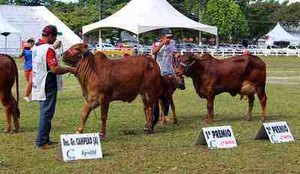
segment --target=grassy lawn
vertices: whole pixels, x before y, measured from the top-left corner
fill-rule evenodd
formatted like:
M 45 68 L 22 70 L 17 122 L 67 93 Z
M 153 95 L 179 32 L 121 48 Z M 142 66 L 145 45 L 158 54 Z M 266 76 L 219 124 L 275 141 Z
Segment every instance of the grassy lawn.
M 155 129 L 155 134 L 147 136 L 143 134 L 144 119 L 142 103 L 139 96 L 133 103 L 113 102 L 110 106 L 107 128 L 107 138 L 101 142 L 104 158 L 99 160 L 78 161 L 66 163 L 61 162 L 56 159 L 58 147 L 44 151 L 36 149 L 34 143 L 37 134 L 38 116 L 38 103 L 34 102 L 26 103 L 23 100 L 25 83 L 22 71 L 20 71 L 21 94 L 20 101 L 21 117 L 20 121 L 23 132 L 16 134 L 8 134 L 0 133 L 0 174 L 23 173 L 79 173 L 111 173 L 115 174 L 120 173 L 136 174 L 143 173 L 196 173 L 229 173 L 250 173 L 267 174 L 300 173 L 300 145 L 299 141 L 300 129 L 299 113 L 300 109 L 300 58 L 282 57 L 268 57 L 263 58 L 267 65 L 268 81 L 267 89 L 268 101 L 267 105 L 268 121 L 287 121 L 296 141 L 291 143 L 273 144 L 265 140 L 252 140 L 262 124 L 259 119 L 260 108 L 258 100 L 256 100 L 253 115 L 255 119 L 251 122 L 246 122 L 245 117 L 247 106 L 247 100 L 240 101 L 238 97 L 232 97 L 226 93 L 217 96 L 215 102 L 215 122 L 207 125 L 203 120 L 206 112 L 206 101 L 199 98 L 194 91 L 191 79 L 186 80 L 187 89 L 183 91 L 177 91 L 174 96 L 179 122 L 178 126 L 171 124 L 166 125 L 158 124 Z M 52 137 L 54 141 L 59 141 L 59 135 L 73 133 L 79 123 L 79 115 L 83 102 L 83 98 L 76 79 L 72 76 L 65 75 L 65 88 L 63 92 L 59 93 L 56 112 L 53 122 Z M 231 125 L 238 144 L 237 148 L 230 149 L 210 150 L 205 146 L 194 147 L 193 144 L 201 128 L 205 126 Z M 88 120 L 85 132 L 99 132 L 100 112 L 98 108 L 94 113 L 92 112 Z M 1 105 L 0 129 L 4 129 L 4 121 L 3 110 Z M 279 77 L 286 80 L 273 81 Z M 21 70 L 21 63 L 18 59 L 18 65 Z

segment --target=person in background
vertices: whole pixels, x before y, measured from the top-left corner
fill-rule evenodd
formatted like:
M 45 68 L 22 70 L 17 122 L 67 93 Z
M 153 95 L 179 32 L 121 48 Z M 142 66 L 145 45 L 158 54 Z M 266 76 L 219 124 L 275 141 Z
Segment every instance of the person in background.
M 40 112 L 38 133 L 35 144 L 37 148 L 43 149 L 47 149 L 52 147 L 53 143 L 50 139 L 51 126 L 51 122 L 55 112 L 56 103 L 57 95 L 57 89 L 61 88 L 57 82 L 57 74 L 61 74 L 70 73 L 74 74 L 77 72 L 76 68 L 70 67 L 63 67 L 59 66 L 55 50 L 52 45 L 56 40 L 58 32 L 56 26 L 52 25 L 49 25 L 44 27 L 41 38 L 35 45 L 32 49 L 32 100 L 39 101 Z
M 28 39 L 24 46 L 24 48 L 20 56 L 19 57 L 24 60 L 24 66 L 23 64 L 25 78 L 26 80 L 26 87 L 24 100 L 27 102 L 31 101 L 30 96 L 32 85 L 32 53 L 31 49 L 33 46 L 35 42 L 33 38 L 29 38 L 31 39 Z
M 171 30 L 166 28 L 161 30 L 161 36 L 160 40 L 152 45 L 152 53 L 160 68 L 161 74 L 165 78 L 170 78 L 175 75 L 175 70 L 174 63 L 175 65 L 174 58 L 175 44 L 175 43 L 172 39 L 173 34 L 172 36 Z M 164 107 L 164 113 L 160 113 L 162 114 L 161 120 L 165 123 L 169 122 L 171 120 L 168 118 L 169 108 L 169 102 L 167 101 L 163 103 Z M 160 114 L 159 111 L 159 106 L 155 106 L 154 113 L 153 112 L 155 123 Z

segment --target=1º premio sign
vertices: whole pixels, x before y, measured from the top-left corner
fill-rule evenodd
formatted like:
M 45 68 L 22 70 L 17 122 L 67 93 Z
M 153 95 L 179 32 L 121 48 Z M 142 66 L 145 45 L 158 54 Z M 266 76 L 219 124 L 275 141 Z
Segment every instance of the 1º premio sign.
M 277 122 L 263 123 L 255 138 L 256 139 L 268 139 L 272 142 L 270 143 L 280 143 L 294 141 L 294 138 L 287 124 L 287 122 L 283 121 L 281 122 Z
M 89 134 L 73 134 L 61 135 L 60 138 L 61 142 L 61 146 L 63 161 L 69 161 L 83 159 L 93 159 L 102 158 L 102 151 L 100 142 L 100 138 L 98 133 L 91 133 Z
M 198 137 L 195 143 L 195 145 L 201 144 L 202 145 L 207 145 L 210 149 L 223 148 L 230 148 L 237 147 L 237 145 L 231 126 L 219 126 L 217 127 L 210 127 L 202 128 Z

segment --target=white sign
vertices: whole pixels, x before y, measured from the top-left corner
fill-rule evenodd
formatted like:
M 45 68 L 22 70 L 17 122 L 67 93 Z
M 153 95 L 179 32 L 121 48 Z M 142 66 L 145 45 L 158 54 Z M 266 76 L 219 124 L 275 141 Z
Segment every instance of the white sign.
M 230 148 L 237 147 L 237 145 L 231 126 L 221 126 L 217 127 L 212 127 L 202 128 L 198 137 L 195 144 L 196 145 L 200 144 L 204 145 L 208 144 L 207 145 L 210 149 L 223 148 Z
M 83 159 L 93 159 L 102 158 L 102 151 L 100 142 L 99 133 L 92 133 L 88 134 L 75 134 L 61 135 L 60 138 L 61 142 L 62 152 L 63 161 L 67 161 Z
M 293 135 L 291 133 L 289 127 L 288 128 L 287 122 L 283 121 L 284 122 L 277 122 L 263 123 L 263 127 L 262 125 L 261 127 L 255 138 L 256 139 L 264 139 L 268 138 L 271 142 L 272 143 L 278 143 L 294 141 Z

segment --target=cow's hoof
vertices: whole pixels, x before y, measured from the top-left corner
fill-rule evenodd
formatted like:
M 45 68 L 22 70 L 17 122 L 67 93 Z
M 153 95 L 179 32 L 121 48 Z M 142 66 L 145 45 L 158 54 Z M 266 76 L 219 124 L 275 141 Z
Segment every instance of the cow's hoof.
M 11 129 L 6 129 L 8 128 L 4 129 L 4 132 L 2 133 L 7 133 L 5 134 L 11 133 Z
M 155 133 L 153 131 L 147 128 L 144 128 L 144 133 L 145 135 L 149 135 Z
M 83 130 L 76 130 L 75 134 L 82 134 L 83 132 Z
M 101 132 L 99 134 L 101 140 L 105 139 L 106 138 L 106 134 Z
M 19 130 L 21 129 L 17 128 L 12 131 L 15 133 L 19 133 L 21 131 Z
M 261 116 L 261 121 L 264 122 L 266 121 L 266 116 L 262 117 Z
M 252 117 L 246 117 L 246 119 L 248 122 L 252 121 Z
M 177 120 L 175 120 L 174 119 L 173 124 L 178 126 L 179 125 Z
M 212 123 L 213 121 L 214 120 L 210 118 L 206 118 L 205 121 L 207 123 Z

